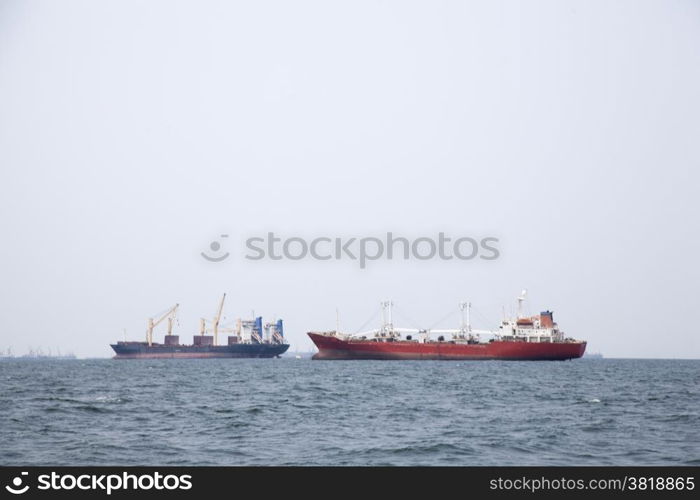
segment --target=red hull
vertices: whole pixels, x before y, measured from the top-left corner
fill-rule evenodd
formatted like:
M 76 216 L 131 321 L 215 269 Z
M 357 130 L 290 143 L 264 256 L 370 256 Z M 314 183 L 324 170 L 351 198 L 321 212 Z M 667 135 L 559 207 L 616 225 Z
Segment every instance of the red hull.
M 315 333 L 307 333 L 319 350 L 312 359 L 368 359 L 391 360 L 567 360 L 583 356 L 587 343 L 583 341 L 548 343 L 533 343 L 514 341 L 496 341 L 481 344 L 461 344 L 446 342 L 435 342 L 421 343 L 410 341 L 381 342 L 353 340 L 349 341 Z

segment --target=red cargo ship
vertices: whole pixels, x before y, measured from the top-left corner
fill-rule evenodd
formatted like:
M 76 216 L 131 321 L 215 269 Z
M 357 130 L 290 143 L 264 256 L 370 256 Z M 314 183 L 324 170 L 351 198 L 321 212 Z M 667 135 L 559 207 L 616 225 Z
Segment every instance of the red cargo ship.
M 470 303 L 461 303 L 462 323 L 459 329 L 449 330 L 425 330 L 394 328 L 391 317 L 392 302 L 382 302 L 383 320 L 379 330 L 352 335 L 341 334 L 338 330 L 327 332 L 308 332 L 309 336 L 320 351 L 312 358 L 318 360 L 359 359 L 399 360 L 567 360 L 583 356 L 587 342 L 566 337 L 553 320 L 553 312 L 545 311 L 536 316 L 524 317 L 521 312 L 525 294 L 525 290 L 518 299 L 518 313 L 515 319 L 504 319 L 496 331 L 471 329 L 469 319 Z M 463 315 L 466 309 L 467 315 L 466 322 Z M 482 336 L 491 338 L 482 341 Z

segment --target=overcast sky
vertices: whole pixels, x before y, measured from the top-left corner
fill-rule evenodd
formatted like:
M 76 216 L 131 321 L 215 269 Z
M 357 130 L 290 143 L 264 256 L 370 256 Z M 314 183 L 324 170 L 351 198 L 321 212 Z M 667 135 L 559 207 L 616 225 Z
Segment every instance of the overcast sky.
M 220 1 L 0 1 L 0 349 L 58 348 L 84 356 L 111 356 L 110 341 L 144 338 L 146 318 L 180 302 L 180 337 L 189 342 L 201 316 L 212 317 L 222 292 L 227 292 L 226 322 L 251 313 L 283 318 L 294 349 L 311 347 L 303 332 L 334 328 L 338 306 L 342 330 L 356 331 L 387 297 L 397 303 L 396 325 L 430 327 L 464 299 L 474 303 L 474 326 L 492 329 L 523 287 L 529 289 L 529 311 L 552 309 L 561 329 L 609 357 L 700 357 L 700 172 L 700 4 L 696 1 Z M 243 239 L 270 231 L 286 236 L 363 237 L 392 233 L 411 238 L 436 235 L 499 237 L 499 260 L 374 261 L 362 271 L 354 261 L 247 261 Z M 200 255 L 222 233 L 231 235 L 221 243 L 232 256 L 220 263 L 206 262 Z M 457 313 L 439 326 L 457 327 Z

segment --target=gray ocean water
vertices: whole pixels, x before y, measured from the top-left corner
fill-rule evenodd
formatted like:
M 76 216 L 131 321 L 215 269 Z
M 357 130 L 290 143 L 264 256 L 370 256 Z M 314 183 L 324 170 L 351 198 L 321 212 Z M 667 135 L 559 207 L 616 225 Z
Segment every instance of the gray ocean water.
M 290 359 L 268 360 L 82 360 L 40 361 L 12 360 L 0 362 L 0 465 L 615 465 L 700 465 L 700 360 L 579 360 L 567 362 L 495 362 L 368 361 L 326 362 Z

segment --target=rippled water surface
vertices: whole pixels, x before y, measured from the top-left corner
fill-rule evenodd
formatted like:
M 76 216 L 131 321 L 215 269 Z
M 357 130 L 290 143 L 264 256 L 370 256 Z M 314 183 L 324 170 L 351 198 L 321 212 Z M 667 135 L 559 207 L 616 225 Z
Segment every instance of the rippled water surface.
M 0 362 L 0 465 L 558 465 L 700 465 L 700 360 L 580 360 L 568 362 L 501 362 L 365 361 L 319 362 L 307 360 L 281 359 L 277 360 L 86 360 L 44 361 L 12 360 Z

